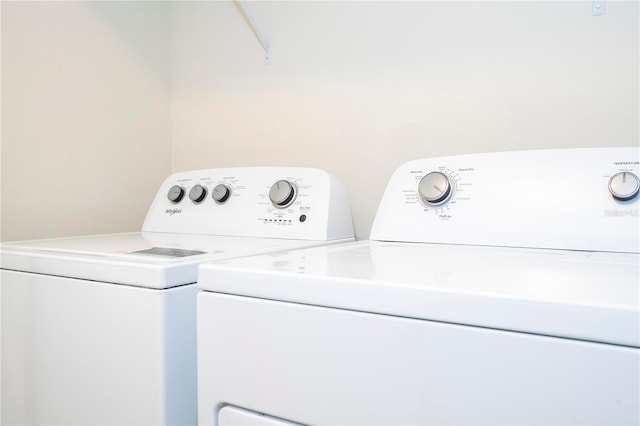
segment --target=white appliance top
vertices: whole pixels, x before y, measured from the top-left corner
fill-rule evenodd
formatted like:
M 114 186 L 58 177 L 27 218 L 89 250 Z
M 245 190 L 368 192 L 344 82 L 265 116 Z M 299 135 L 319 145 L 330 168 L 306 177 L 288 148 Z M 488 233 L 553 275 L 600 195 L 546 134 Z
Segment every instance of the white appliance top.
M 382 200 L 374 224 L 371 241 L 211 263 L 200 265 L 199 284 L 202 289 L 224 293 L 329 307 L 623 345 L 640 347 L 640 273 L 638 199 L 639 148 L 612 148 L 511 152 L 418 160 L 403 165 L 393 174 Z
M 252 167 L 203 170 L 179 173 L 171 176 L 162 184 L 146 217 L 142 232 L 8 243 L 0 245 L 0 268 L 4 269 L 162 289 L 196 282 L 198 264 L 207 261 L 307 247 L 353 240 L 353 230 L 346 192 L 340 182 L 322 170 L 303 168 Z
M 197 279 L 197 266 L 202 262 L 309 247 L 336 242 L 347 241 L 351 239 L 324 241 L 197 235 L 144 232 L 25 242 L 1 245 L 0 264 L 3 269 L 121 284 L 160 289 L 194 283 Z
M 352 243 L 210 263 L 200 265 L 198 285 L 206 290 L 229 294 L 444 322 L 640 347 L 640 255 L 576 251 L 361 241 Z

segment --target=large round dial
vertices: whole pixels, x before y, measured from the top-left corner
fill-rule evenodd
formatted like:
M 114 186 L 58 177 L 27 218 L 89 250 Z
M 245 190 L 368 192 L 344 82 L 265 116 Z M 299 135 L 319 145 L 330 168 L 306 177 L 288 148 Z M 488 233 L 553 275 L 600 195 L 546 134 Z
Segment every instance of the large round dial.
M 193 201 L 197 203 L 199 203 L 205 199 L 207 192 L 206 188 L 201 185 L 197 184 L 193 186 L 189 192 L 189 198 Z
M 182 187 L 178 185 L 173 185 L 168 192 L 167 197 L 171 202 L 176 203 L 180 202 L 184 195 L 185 191 Z
M 418 186 L 418 193 L 421 201 L 426 205 L 430 205 L 434 206 L 442 204 L 449 200 L 453 192 L 452 183 L 452 179 L 444 173 L 438 172 L 431 172 L 424 176 L 421 180 Z
M 296 186 L 292 183 L 286 180 L 280 180 L 273 184 L 269 192 L 269 197 L 273 205 L 278 208 L 285 208 L 292 204 L 295 200 L 297 193 Z
M 223 184 L 218 184 L 213 188 L 212 193 L 212 197 L 215 201 L 219 203 L 223 203 L 226 202 L 231 194 L 231 189 L 227 186 Z
M 620 172 L 611 177 L 609 184 L 609 190 L 612 196 L 616 199 L 622 201 L 630 200 L 637 196 L 640 188 L 640 180 L 634 173 L 628 172 Z

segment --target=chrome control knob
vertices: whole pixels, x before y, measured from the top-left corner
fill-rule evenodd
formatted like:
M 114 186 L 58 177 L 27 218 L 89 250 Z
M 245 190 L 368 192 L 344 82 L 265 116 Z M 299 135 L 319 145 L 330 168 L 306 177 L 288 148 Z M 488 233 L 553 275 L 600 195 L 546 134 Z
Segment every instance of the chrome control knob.
M 615 199 L 622 201 L 631 200 L 637 196 L 640 188 L 640 180 L 634 173 L 628 172 L 620 172 L 611 177 L 609 181 L 608 187 L 611 194 Z
M 421 180 L 418 186 L 418 194 L 423 204 L 435 206 L 443 203 L 449 200 L 453 192 L 452 181 L 450 177 L 443 173 L 439 172 L 431 172 L 424 176 Z
M 269 192 L 269 198 L 274 206 L 277 208 L 285 208 L 292 204 L 295 200 L 297 193 L 296 186 L 292 183 L 286 180 L 280 180 L 273 184 Z
M 227 201 L 231 194 L 231 189 L 227 186 L 223 184 L 218 184 L 213 188 L 212 193 L 212 198 L 218 203 L 223 203 Z
M 189 192 L 189 197 L 193 202 L 198 203 L 202 202 L 205 199 L 207 192 L 206 188 L 201 185 L 197 184 L 193 186 Z
M 184 196 L 185 192 L 184 188 L 178 185 L 173 185 L 168 192 L 167 197 L 171 202 L 176 203 L 180 202 Z

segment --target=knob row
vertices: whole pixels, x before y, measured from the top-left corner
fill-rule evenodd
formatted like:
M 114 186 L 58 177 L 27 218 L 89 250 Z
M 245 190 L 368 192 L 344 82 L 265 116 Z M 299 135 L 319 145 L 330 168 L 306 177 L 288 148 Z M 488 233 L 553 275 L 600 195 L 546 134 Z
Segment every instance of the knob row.
M 450 200 L 455 190 L 455 184 L 453 178 L 444 173 L 438 172 L 432 172 L 425 175 L 421 180 L 418 186 L 418 196 L 423 205 L 428 206 L 438 206 L 444 204 Z M 609 181 L 608 188 L 611 195 L 617 200 L 622 201 L 626 201 L 634 199 L 638 194 L 640 190 L 640 179 L 634 173 L 628 172 L 619 172 L 611 177 Z
M 212 198 L 219 203 L 223 203 L 227 201 L 231 194 L 231 189 L 227 186 L 223 184 L 219 184 L 214 187 L 212 191 Z M 193 202 L 198 203 L 202 202 L 207 197 L 207 188 L 198 184 L 193 186 L 189 192 L 189 197 Z M 183 198 L 185 194 L 185 189 L 179 185 L 175 185 L 170 188 L 167 197 L 171 202 L 176 203 L 180 202 Z
M 297 188 L 295 184 L 286 180 L 279 180 L 271 186 L 269 193 L 269 198 L 272 204 L 278 208 L 285 208 L 291 205 L 295 200 L 297 196 Z M 217 184 L 212 191 L 212 198 L 218 203 L 223 203 L 227 201 L 231 194 L 231 189 L 227 186 L 223 184 Z M 188 195 L 191 200 L 196 203 L 202 202 L 207 197 L 207 188 L 199 184 L 195 184 L 191 189 Z M 185 189 L 178 185 L 173 185 L 166 196 L 171 202 L 176 203 L 180 202 L 183 198 L 185 194 Z

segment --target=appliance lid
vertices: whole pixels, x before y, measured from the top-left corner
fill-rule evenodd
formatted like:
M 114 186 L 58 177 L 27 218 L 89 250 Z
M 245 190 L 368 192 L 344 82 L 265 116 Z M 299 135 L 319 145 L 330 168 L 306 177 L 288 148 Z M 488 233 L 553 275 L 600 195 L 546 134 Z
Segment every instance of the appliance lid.
M 0 245 L 0 269 L 121 284 L 160 289 L 195 283 L 197 278 L 197 265 L 203 262 L 314 246 L 330 242 L 322 241 L 278 239 L 144 232 L 91 236 L 7 243 Z
M 281 301 L 505 330 L 630 346 L 640 347 L 640 254 L 534 249 L 363 241 L 355 243 L 324 247 L 203 264 L 200 268 L 198 285 L 205 290 Z

